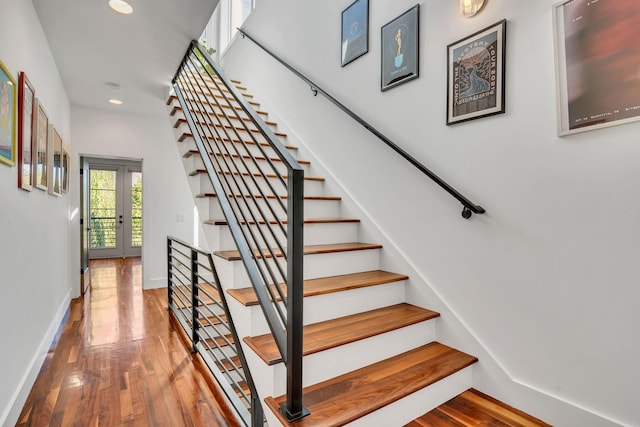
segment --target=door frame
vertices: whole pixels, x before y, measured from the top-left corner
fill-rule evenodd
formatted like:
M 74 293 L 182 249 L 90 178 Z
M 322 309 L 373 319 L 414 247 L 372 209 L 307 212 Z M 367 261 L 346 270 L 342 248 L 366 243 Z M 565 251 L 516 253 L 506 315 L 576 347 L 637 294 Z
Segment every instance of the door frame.
M 93 155 L 82 155 L 81 153 L 80 158 L 81 190 L 80 229 L 81 267 L 81 293 L 84 294 L 90 285 L 89 252 L 89 215 L 89 176 L 90 165 L 101 165 L 122 166 L 126 169 L 143 173 L 143 160 L 134 158 L 112 157 L 105 157 Z M 142 232 L 144 236 L 145 223 L 143 219 L 142 226 Z M 144 204 L 144 191 L 143 194 L 143 213 L 145 209 Z M 128 255 L 124 256 L 142 256 L 140 255 Z M 139 250 L 142 254 L 142 245 Z M 143 189 L 144 187 L 144 177 L 143 179 Z M 144 238 L 142 243 L 144 245 Z

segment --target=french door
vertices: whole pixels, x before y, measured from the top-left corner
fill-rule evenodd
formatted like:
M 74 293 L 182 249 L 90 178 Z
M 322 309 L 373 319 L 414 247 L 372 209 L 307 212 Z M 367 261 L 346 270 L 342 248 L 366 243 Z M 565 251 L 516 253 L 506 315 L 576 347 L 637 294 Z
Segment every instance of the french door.
M 88 227 L 89 258 L 111 258 L 140 256 L 142 243 L 142 180 L 141 165 L 137 162 L 129 162 L 121 164 L 104 161 L 97 162 L 89 162 Z

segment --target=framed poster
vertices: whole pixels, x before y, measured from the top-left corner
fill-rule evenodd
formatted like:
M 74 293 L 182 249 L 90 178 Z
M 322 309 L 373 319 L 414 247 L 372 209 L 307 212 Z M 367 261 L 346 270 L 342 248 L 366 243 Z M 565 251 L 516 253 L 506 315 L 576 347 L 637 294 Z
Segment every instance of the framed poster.
M 449 125 L 505 112 L 505 57 L 506 35 L 506 20 L 503 20 L 447 46 L 447 120 L 445 124 Z
M 341 49 L 341 65 L 344 66 L 368 52 L 368 34 L 369 30 L 368 19 L 368 0 L 356 0 L 342 12 Z
M 383 26 L 381 33 L 382 41 L 381 46 L 382 50 L 381 61 L 381 90 L 384 91 L 416 78 L 419 76 L 419 5 L 417 5 Z
M 2 62 L 0 60 L 0 162 L 10 165 L 15 165 L 16 161 L 16 116 L 17 86 L 15 80 Z
M 19 76 L 18 115 L 18 163 L 20 169 L 18 175 L 18 187 L 27 191 L 31 191 L 33 186 L 33 172 L 32 168 L 33 160 L 33 147 L 34 142 L 33 137 L 35 106 L 35 91 L 25 73 L 21 72 Z
M 49 133 L 48 137 L 49 145 L 49 164 L 48 189 L 50 194 L 58 196 L 62 196 L 62 140 L 59 134 L 53 124 L 49 124 Z
M 588 0 L 561 1 L 553 7 L 553 12 L 555 43 L 558 114 L 558 134 L 565 135 L 612 126 L 640 120 L 640 23 L 640 9 L 636 0 L 597 1 Z
M 49 121 L 48 116 L 41 102 L 36 99 L 36 123 L 34 129 L 34 137 L 35 141 L 34 148 L 34 159 L 33 163 L 34 167 L 34 181 L 35 187 L 46 191 L 48 188 L 48 184 L 47 180 L 48 176 L 48 167 L 49 163 L 48 148 L 48 141 Z

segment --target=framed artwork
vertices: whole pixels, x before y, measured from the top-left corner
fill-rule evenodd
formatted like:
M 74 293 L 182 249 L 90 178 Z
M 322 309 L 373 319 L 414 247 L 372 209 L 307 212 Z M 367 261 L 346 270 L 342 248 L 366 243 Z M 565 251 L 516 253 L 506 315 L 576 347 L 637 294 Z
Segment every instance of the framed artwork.
M 449 125 L 505 112 L 505 57 L 506 35 L 506 19 L 451 44 L 447 48 L 447 120 L 445 124 Z
M 69 183 L 70 161 L 70 157 L 67 149 L 63 147 L 62 158 L 61 174 L 62 180 L 62 193 L 67 194 L 69 190 Z
M 48 147 L 48 143 L 49 121 L 48 116 L 41 102 L 36 99 L 36 121 L 34 129 L 34 158 L 33 162 L 34 168 L 34 184 L 36 188 L 47 191 L 48 187 L 48 168 L 49 164 Z
M 600 1 L 572 0 L 560 2 L 553 6 L 556 66 L 558 125 L 558 135 L 565 135 L 632 122 L 640 120 L 640 42 L 640 11 L 637 0 Z
M 0 62 L 0 162 L 9 165 L 15 165 L 16 161 L 16 114 L 17 92 L 17 85 L 15 80 L 2 62 Z
M 382 41 L 381 46 L 382 50 L 381 59 L 381 90 L 384 91 L 416 78 L 419 76 L 419 5 L 416 5 L 404 13 L 382 27 L 381 35 Z
M 342 12 L 341 51 L 341 65 L 344 66 L 368 52 L 368 34 L 369 30 L 368 19 L 368 0 L 356 0 Z
M 19 76 L 18 115 L 18 162 L 19 166 L 18 181 L 18 187 L 27 191 L 31 191 L 33 186 L 33 172 L 32 168 L 33 160 L 33 152 L 34 142 L 33 135 L 35 111 L 35 91 L 25 73 L 21 72 Z
M 62 196 L 62 140 L 54 125 L 49 124 L 48 141 L 49 139 L 49 166 L 48 189 L 50 194 L 58 196 Z

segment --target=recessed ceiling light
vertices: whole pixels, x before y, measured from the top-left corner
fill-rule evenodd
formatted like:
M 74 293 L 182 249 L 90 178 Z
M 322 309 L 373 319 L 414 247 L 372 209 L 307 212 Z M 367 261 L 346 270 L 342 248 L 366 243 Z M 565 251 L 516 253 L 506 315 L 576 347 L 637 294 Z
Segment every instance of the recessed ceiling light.
M 109 101 L 108 102 L 115 105 L 121 105 L 123 102 L 121 100 L 117 99 L 109 99 Z
M 131 4 L 124 0 L 109 0 L 109 6 L 115 11 L 122 14 L 130 14 L 133 12 L 133 8 Z

